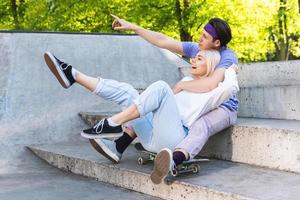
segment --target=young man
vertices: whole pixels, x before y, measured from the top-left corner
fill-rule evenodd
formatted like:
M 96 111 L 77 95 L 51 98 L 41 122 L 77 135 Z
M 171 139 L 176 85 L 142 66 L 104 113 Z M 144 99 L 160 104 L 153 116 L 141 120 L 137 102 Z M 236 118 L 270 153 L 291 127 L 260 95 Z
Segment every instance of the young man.
M 158 47 L 170 50 L 172 52 L 182 55 L 187 58 L 194 58 L 197 53 L 202 50 L 211 49 L 219 50 L 221 57 L 220 62 L 212 76 L 202 79 L 183 82 L 179 82 L 174 86 L 173 91 L 175 94 L 183 90 L 194 92 L 208 92 L 217 87 L 219 83 L 223 81 L 225 70 L 234 64 L 238 64 L 238 59 L 235 53 L 226 47 L 232 38 L 230 26 L 224 21 L 218 18 L 214 18 L 209 20 L 201 34 L 198 43 L 177 41 L 161 33 L 150 31 L 119 18 L 117 16 L 113 16 L 115 19 L 112 24 L 113 30 L 131 30 L 152 44 Z M 173 152 L 167 148 L 158 153 L 154 163 L 154 169 L 151 175 L 151 179 L 155 184 L 159 184 L 167 175 L 170 170 L 185 161 L 194 158 L 201 150 L 209 137 L 230 126 L 236 122 L 237 116 L 238 100 L 234 95 L 229 101 L 225 102 L 218 108 L 213 110 L 197 119 L 190 128 L 188 134 L 178 145 Z M 95 149 L 114 162 L 118 162 L 124 151 L 133 140 L 136 137 L 132 129 L 127 129 L 121 137 L 114 141 L 102 139 L 96 139 L 91 142 Z

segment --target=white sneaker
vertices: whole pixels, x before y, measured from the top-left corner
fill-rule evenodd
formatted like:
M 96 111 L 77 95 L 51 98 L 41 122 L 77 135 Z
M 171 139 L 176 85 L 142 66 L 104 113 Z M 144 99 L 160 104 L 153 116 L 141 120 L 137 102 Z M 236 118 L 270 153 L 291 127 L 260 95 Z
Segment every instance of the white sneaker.
M 150 176 L 151 180 L 154 184 L 160 184 L 165 178 L 168 174 L 175 166 L 175 164 L 173 160 L 173 154 L 171 150 L 167 148 L 164 148 L 158 153 L 154 161 L 154 167 L 152 172 Z
M 118 163 L 122 156 L 122 154 L 117 151 L 116 147 L 116 143 L 113 141 L 106 139 L 91 139 L 89 140 L 93 147 L 101 154 L 110 160 L 115 163 Z

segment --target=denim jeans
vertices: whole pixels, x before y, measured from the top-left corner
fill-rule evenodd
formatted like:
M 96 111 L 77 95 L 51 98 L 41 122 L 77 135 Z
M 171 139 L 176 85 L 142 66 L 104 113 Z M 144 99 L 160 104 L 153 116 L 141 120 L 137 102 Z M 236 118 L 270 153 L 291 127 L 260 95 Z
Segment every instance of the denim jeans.
M 100 78 L 96 89 L 94 93 L 105 99 L 118 103 L 123 109 L 128 107 L 135 102 L 141 117 L 131 121 L 131 124 L 139 140 L 148 151 L 155 152 L 159 152 L 161 149 L 166 147 L 172 150 L 187 136 L 187 129 L 183 127 L 183 126 L 175 100 L 174 95 L 169 85 L 162 81 L 158 81 L 152 84 L 143 92 L 139 95 L 138 91 L 133 88 L 130 84 L 113 80 L 105 79 Z
M 191 159 L 198 154 L 210 136 L 232 125 L 236 122 L 237 115 L 237 111 L 232 111 L 223 106 L 215 108 L 210 108 L 211 112 L 205 113 L 194 122 L 189 128 L 190 130 L 184 127 L 179 113 L 174 94 L 168 84 L 162 81 L 158 81 L 150 85 L 144 92 L 140 94 L 129 84 L 112 80 L 101 78 L 94 93 L 107 100 L 113 101 L 119 104 L 123 109 L 128 107 L 133 103 L 136 105 L 141 117 L 131 121 L 130 123 L 134 130 L 139 140 L 148 151 L 157 152 L 166 147 L 172 150 L 179 148 L 185 149 L 189 154 Z M 207 105 L 213 106 L 210 101 Z M 220 91 L 219 95 L 225 94 Z M 221 96 L 216 96 L 217 100 L 218 98 Z

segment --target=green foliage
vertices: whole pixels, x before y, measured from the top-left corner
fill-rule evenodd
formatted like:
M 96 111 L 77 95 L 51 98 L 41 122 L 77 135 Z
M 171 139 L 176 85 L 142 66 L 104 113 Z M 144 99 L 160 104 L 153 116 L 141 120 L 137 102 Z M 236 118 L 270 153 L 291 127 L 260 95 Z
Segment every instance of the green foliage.
M 300 58 L 300 21 L 299 6 L 297 0 L 230 0 L 159 0 L 109 0 L 15 0 L 2 0 L 0 3 L 0 29 L 5 30 L 51 31 L 90 32 L 116 32 L 111 29 L 112 18 L 109 14 L 114 14 L 127 20 L 152 30 L 162 32 L 177 39 L 189 38 L 197 43 L 203 27 L 211 17 L 219 17 L 226 20 L 230 24 L 233 35 L 233 39 L 230 43 L 229 47 L 236 51 L 241 61 L 246 62 L 272 60 L 277 59 L 278 50 L 275 45 L 286 45 L 288 48 L 289 58 Z M 280 22 L 283 16 L 286 16 L 286 29 Z M 285 1 L 284 9 L 281 7 Z

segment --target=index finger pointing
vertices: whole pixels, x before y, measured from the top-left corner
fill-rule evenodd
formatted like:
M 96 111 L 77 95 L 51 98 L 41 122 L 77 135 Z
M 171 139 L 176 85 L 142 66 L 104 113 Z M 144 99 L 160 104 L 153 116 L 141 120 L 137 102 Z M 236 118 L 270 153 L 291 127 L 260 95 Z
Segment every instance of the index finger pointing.
M 112 17 L 116 19 L 120 19 L 120 18 L 112 14 L 110 14 Z

